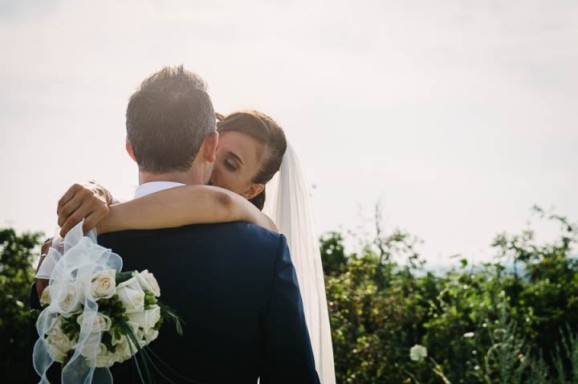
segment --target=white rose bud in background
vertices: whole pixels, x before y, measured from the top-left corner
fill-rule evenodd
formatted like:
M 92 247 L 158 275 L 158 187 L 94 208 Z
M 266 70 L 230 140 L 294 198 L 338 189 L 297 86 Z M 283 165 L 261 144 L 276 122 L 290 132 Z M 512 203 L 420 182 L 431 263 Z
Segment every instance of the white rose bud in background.
M 160 297 L 160 287 L 154 275 L 147 270 L 135 274 L 143 290 L 150 292 L 156 297 Z
M 118 296 L 122 303 L 127 313 L 140 312 L 144 310 L 144 302 L 145 294 L 140 285 L 137 279 L 134 277 L 122 283 L 117 286 L 117 292 Z
M 416 361 L 423 361 L 427 356 L 427 348 L 421 345 L 417 344 L 410 349 L 410 356 L 411 360 Z
M 77 319 L 77 323 L 83 328 L 88 327 L 88 329 L 91 329 L 91 333 L 101 332 L 105 332 L 110 330 L 112 322 L 109 316 L 103 314 L 103 313 L 97 312 L 95 318 L 91 325 L 89 320 L 85 321 L 84 317 L 84 313 L 80 314 Z
M 152 305 L 151 308 L 143 312 L 134 313 L 128 314 L 129 320 L 133 322 L 138 324 L 140 328 L 144 329 L 144 333 L 148 333 L 156 324 L 160 320 L 161 316 L 161 311 L 159 305 Z
M 116 284 L 115 279 L 116 275 L 116 271 L 112 269 L 107 269 L 96 274 L 92 276 L 91 284 L 91 288 L 92 296 L 97 300 L 101 298 L 109 298 L 113 296 L 115 292 Z

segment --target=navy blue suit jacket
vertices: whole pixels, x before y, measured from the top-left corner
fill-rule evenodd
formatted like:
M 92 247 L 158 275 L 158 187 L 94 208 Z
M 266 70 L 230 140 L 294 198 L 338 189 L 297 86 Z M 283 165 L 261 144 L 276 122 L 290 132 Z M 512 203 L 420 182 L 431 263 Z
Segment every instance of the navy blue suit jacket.
M 272 233 L 254 225 L 238 222 L 212 225 L 192 225 L 178 228 L 146 231 L 128 231 L 106 234 L 99 237 L 98 243 L 121 255 L 124 261 L 123 271 L 148 269 L 157 279 L 161 288 L 161 300 L 175 310 L 185 321 L 184 336 L 177 335 L 173 325 L 163 324 L 158 339 L 150 344 L 151 349 L 181 375 L 202 383 L 256 383 L 258 376 L 261 384 L 276 383 L 318 383 L 311 347 L 296 276 L 284 236 Z M 139 382 L 132 360 L 111 367 L 115 382 L 122 383 Z

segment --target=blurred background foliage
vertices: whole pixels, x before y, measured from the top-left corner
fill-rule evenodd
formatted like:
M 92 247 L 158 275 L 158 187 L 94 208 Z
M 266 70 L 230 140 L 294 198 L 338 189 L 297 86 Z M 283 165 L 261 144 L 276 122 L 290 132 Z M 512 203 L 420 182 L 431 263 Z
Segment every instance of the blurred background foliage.
M 496 252 L 496 260 L 471 266 L 465 258 L 457 261 L 451 270 L 436 272 L 426 269 L 424 259 L 415 251 L 416 239 L 401 230 L 386 234 L 380 229 L 380 216 L 376 215 L 376 235 L 353 253 L 346 253 L 342 234 L 335 232 L 324 235 L 320 242 L 326 277 L 327 296 L 330 309 L 337 377 L 340 383 L 578 383 L 578 259 L 572 254 L 577 238 L 577 228 L 564 217 L 547 213 L 535 206 L 533 212 L 544 220 L 552 221 L 560 227 L 556 240 L 545 244 L 537 242 L 534 230 L 526 230 L 519 234 L 499 234 L 492 245 Z M 414 344 L 427 347 L 428 357 L 420 361 L 411 361 L 409 351 Z
M 41 233 L 26 233 L 19 235 L 11 228 L 0 229 L 0 382 L 9 383 L 19 383 L 26 382 L 31 368 L 31 355 L 29 339 L 29 323 L 31 319 L 28 306 L 28 297 L 34 278 L 33 263 L 37 256 L 37 252 L 40 241 Z
M 346 235 L 339 232 L 326 233 L 320 240 L 332 329 L 337 379 L 341 383 L 578 383 L 578 259 L 572 254 L 577 240 L 577 227 L 561 215 L 547 214 L 536 206 L 533 210 L 541 219 L 555 222 L 559 227 L 557 238 L 549 243 L 539 243 L 532 229 L 516 234 L 498 234 L 492 245 L 497 255 L 493 262 L 470 265 L 466 259 L 457 259 L 454 267 L 444 271 L 434 271 L 427 268 L 424 258 L 415 250 L 419 240 L 400 230 L 384 233 L 378 209 L 375 219 L 375 234 L 372 239 L 362 241 L 352 253 L 345 250 Z M 10 376 L 10 382 L 24 382 L 29 369 L 30 355 L 28 336 L 29 313 L 26 304 L 33 277 L 32 265 L 37 256 L 41 235 L 37 233 L 16 234 L 13 229 L 0 230 L 0 372 L 2 382 Z M 428 356 L 420 361 L 410 359 L 410 350 L 415 344 L 427 347 Z

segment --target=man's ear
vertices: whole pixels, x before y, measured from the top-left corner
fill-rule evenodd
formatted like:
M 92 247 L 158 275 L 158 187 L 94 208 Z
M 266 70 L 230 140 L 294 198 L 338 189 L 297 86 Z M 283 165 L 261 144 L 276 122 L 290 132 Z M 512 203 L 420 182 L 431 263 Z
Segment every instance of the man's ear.
M 130 144 L 128 138 L 126 138 L 125 147 L 127 152 L 132 159 L 136 162 L 136 158 L 135 157 L 134 152 L 131 145 Z
M 264 189 L 265 188 L 265 184 L 258 183 L 254 183 L 242 194 L 245 199 L 250 200 L 261 193 Z
M 203 142 L 201 149 L 204 160 L 210 163 L 214 163 L 216 160 L 216 152 L 218 144 L 219 135 L 217 131 L 209 133 Z

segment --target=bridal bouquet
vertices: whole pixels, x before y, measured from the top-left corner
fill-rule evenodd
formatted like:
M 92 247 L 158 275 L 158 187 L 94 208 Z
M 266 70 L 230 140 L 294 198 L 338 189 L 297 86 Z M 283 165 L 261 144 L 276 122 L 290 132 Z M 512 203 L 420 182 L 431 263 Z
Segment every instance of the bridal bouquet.
M 157 338 L 162 319 L 160 307 L 157 303 L 157 298 L 160 294 L 160 289 L 154 276 L 149 271 L 117 273 L 112 269 L 106 269 L 92 275 L 89 288 L 94 299 L 98 306 L 98 312 L 91 316 L 85 316 L 82 300 L 82 293 L 86 289 L 80 285 L 68 284 L 64 292 L 60 292 L 54 299 L 59 301 L 56 306 L 56 314 L 45 334 L 49 353 L 53 360 L 64 364 L 74 350 L 83 327 L 90 330 L 90 338 L 79 353 L 85 357 L 94 356 L 94 367 L 109 367 L 118 362 L 122 362 L 132 357 L 138 350 Z M 48 307 L 53 300 L 50 286 L 44 290 L 40 303 Z
M 136 359 L 137 369 L 147 371 L 147 351 L 142 349 L 158 337 L 161 324 L 165 318 L 176 322 L 177 331 L 181 332 L 179 319 L 170 309 L 159 302 L 160 288 L 152 273 L 145 271 L 122 272 L 122 259 L 110 250 L 100 246 L 92 238 L 82 236 L 81 224 L 64 237 L 62 254 L 54 247 L 47 257 L 54 266 L 50 274 L 50 282 L 40 299 L 43 310 L 40 314 L 36 324 L 39 337 L 35 345 L 33 359 L 35 368 L 41 377 L 41 383 L 49 383 L 45 373 L 54 361 L 63 364 L 62 375 L 63 382 L 73 383 L 90 382 L 97 376 L 100 382 L 113 382 L 108 368 L 114 364 L 141 355 L 141 369 Z

